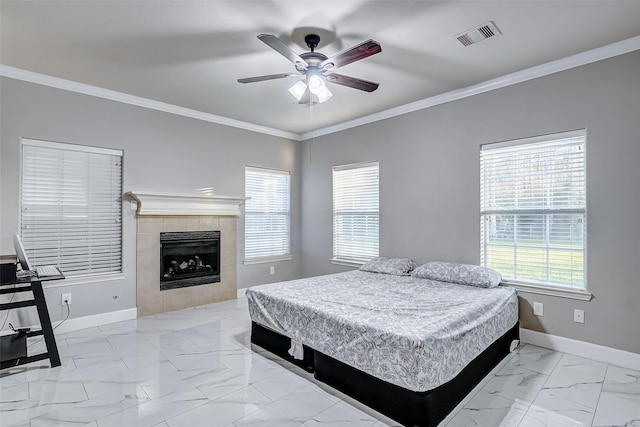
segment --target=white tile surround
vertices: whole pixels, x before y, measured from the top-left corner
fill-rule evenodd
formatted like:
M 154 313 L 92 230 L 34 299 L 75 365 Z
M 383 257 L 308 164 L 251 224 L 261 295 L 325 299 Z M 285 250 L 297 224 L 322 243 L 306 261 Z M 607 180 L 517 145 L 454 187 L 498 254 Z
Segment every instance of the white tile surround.
M 53 369 L 44 361 L 0 371 L 0 426 L 66 426 L 75 425 L 91 427 L 125 426 L 173 427 L 222 426 L 377 427 L 398 425 L 391 420 L 317 381 L 309 374 L 250 343 L 250 322 L 246 300 L 239 291 L 240 298 L 57 335 L 62 365 Z M 504 360 L 477 386 L 440 426 L 505 426 L 538 427 L 635 425 L 640 418 L 640 372 L 529 345 L 522 345 Z M 37 338 L 30 338 L 30 351 L 37 351 L 43 342 Z

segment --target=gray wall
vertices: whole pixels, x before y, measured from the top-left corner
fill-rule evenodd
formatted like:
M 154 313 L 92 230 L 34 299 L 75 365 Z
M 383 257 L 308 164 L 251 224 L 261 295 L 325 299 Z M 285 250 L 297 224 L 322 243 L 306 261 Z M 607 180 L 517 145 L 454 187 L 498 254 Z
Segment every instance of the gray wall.
M 554 297 L 520 293 L 521 325 L 525 328 L 640 353 L 640 333 L 638 311 L 640 300 L 640 227 L 637 221 L 640 203 L 640 51 L 401 116 L 306 141 L 302 156 L 302 221 L 303 275 L 310 276 L 346 270 L 332 264 L 331 167 L 335 165 L 376 160 L 380 162 L 380 255 L 410 257 L 421 263 L 432 260 L 480 263 L 479 211 L 479 148 L 481 144 L 583 128 L 587 129 L 588 288 L 595 296 L 590 302 Z M 532 301 L 545 303 L 544 317 L 532 316 Z M 573 323 L 573 308 L 585 309 L 585 324 Z
M 14 254 L 11 236 L 19 232 L 20 143 L 21 137 L 120 149 L 124 149 L 124 191 L 141 190 L 174 193 L 192 193 L 195 188 L 213 186 L 217 195 L 244 196 L 244 168 L 246 164 L 291 171 L 292 249 L 294 254 L 299 253 L 300 197 L 299 143 L 285 139 L 183 117 L 7 78 L 1 78 L 0 185 L 0 254 Z M 71 317 L 79 317 L 136 307 L 135 272 L 135 215 L 126 201 L 123 205 L 124 219 L 124 280 L 66 286 L 47 285 L 46 293 L 52 319 L 57 321 L 64 313 L 59 302 L 61 292 L 72 292 Z M 299 257 L 274 264 L 243 265 L 244 243 L 244 221 L 238 221 L 238 287 L 244 287 L 269 281 L 286 280 L 300 277 Z M 276 265 L 276 275 L 269 275 L 269 265 Z

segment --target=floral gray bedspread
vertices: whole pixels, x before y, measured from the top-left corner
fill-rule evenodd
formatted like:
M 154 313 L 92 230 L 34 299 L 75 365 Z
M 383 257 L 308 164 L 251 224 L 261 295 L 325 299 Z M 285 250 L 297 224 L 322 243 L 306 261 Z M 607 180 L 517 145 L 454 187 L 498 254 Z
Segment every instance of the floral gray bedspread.
M 516 324 L 518 317 L 518 306 L 515 290 L 509 287 L 483 288 L 440 282 L 426 279 L 358 271 L 342 273 L 252 287 L 246 291 L 251 319 L 257 323 L 378 378 L 413 391 L 428 391 L 452 379 L 472 360 L 493 342 Z

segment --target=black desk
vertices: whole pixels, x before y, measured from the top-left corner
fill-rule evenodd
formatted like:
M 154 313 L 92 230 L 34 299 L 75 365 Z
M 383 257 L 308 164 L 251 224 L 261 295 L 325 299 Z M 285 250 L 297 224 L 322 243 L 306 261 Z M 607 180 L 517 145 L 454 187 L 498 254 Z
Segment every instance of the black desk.
M 46 347 L 46 352 L 33 355 L 4 361 L 0 362 L 0 369 L 4 369 L 49 358 L 51 367 L 56 367 L 61 365 L 60 359 L 42 287 L 42 282 L 46 281 L 63 279 L 64 275 L 39 278 L 35 277 L 23 279 L 19 279 L 13 282 L 0 284 L 0 294 L 6 294 L 31 291 L 34 299 L 0 304 L 0 311 L 31 306 L 36 306 L 39 318 L 41 330 L 26 332 L 26 337 L 31 337 L 43 335 Z

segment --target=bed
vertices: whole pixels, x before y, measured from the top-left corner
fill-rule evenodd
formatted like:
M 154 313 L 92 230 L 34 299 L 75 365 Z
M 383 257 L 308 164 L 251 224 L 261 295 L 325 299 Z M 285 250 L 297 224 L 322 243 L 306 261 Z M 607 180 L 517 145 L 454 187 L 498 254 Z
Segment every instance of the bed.
M 315 377 L 405 425 L 414 426 L 436 426 L 500 360 L 509 353 L 513 341 L 518 339 L 518 306 L 514 289 L 507 287 L 486 287 L 451 282 L 451 268 L 444 274 L 431 266 L 427 274 L 416 274 L 423 266 L 416 268 L 412 265 L 401 269 L 374 269 L 370 271 L 354 271 L 253 287 L 246 290 L 252 324 L 252 342 L 314 373 Z M 455 278 L 471 277 L 460 273 L 460 265 L 447 265 L 456 269 Z

